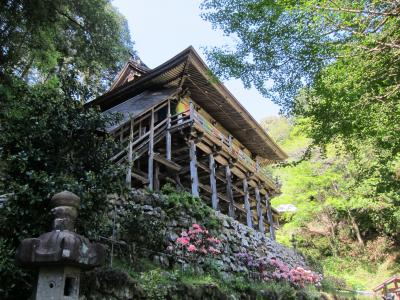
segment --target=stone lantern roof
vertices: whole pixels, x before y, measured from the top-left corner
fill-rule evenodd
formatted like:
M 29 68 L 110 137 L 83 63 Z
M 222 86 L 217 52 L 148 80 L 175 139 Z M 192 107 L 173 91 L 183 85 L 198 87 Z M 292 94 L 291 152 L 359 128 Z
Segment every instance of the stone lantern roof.
M 80 203 L 79 197 L 69 191 L 64 191 L 53 196 L 51 200 L 52 212 L 55 216 L 53 223 L 53 230 L 43 234 L 37 238 L 28 238 L 23 240 L 17 250 L 16 257 L 17 263 L 23 266 L 28 267 L 56 266 L 60 265 L 77 267 L 81 269 L 88 269 L 99 266 L 104 263 L 105 253 L 105 248 L 100 244 L 96 243 L 92 243 L 85 237 L 74 232 L 74 225 L 78 214 L 78 210 Z

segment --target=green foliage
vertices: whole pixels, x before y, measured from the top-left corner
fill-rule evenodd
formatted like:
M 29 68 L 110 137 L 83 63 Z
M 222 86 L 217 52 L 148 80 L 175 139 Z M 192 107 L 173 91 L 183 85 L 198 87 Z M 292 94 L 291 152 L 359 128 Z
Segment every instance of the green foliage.
M 254 85 L 259 91 L 273 100 L 276 104 L 281 104 L 284 111 L 292 112 L 295 107 L 295 98 L 302 88 L 312 86 L 315 82 L 331 77 L 331 83 L 342 82 L 346 87 L 334 84 L 324 86 L 322 93 L 329 100 L 346 105 L 357 104 L 358 109 L 369 110 L 368 106 L 375 106 L 382 110 L 388 102 L 396 105 L 394 101 L 399 94 L 399 66 L 398 62 L 399 36 L 399 4 L 395 2 L 375 1 L 355 1 L 341 0 L 332 2 L 327 0 L 277 1 L 249 0 L 204 0 L 202 4 L 204 18 L 212 23 L 214 27 L 222 30 L 226 35 L 234 37 L 234 46 L 209 49 L 209 57 L 216 73 L 225 77 L 240 78 L 246 86 Z M 344 120 L 352 121 L 351 116 L 357 111 L 343 109 L 340 115 L 338 110 L 327 116 L 330 112 L 327 107 L 319 106 L 315 109 L 325 112 L 320 119 L 327 123 L 344 125 Z M 339 70 L 325 74 L 325 70 L 338 68 Z
M 134 241 L 138 246 L 138 251 L 143 254 L 147 252 L 147 248 L 153 251 L 164 251 L 164 243 L 166 231 L 165 220 L 161 220 L 160 218 L 147 215 L 143 215 L 142 209 L 132 202 L 128 202 L 124 207 L 125 213 L 123 219 L 119 223 L 120 233 L 126 241 Z
M 126 22 L 107 0 L 73 1 L 27 1 L 7 0 L 0 3 L 0 17 L 2 24 L 0 32 L 0 124 L 0 195 L 7 194 L 8 201 L 0 210 L 0 278 L 0 299 L 26 299 L 32 282 L 32 276 L 13 265 L 15 250 L 21 239 L 36 236 L 49 230 L 51 220 L 48 202 L 54 193 L 64 190 L 69 190 L 79 195 L 82 201 L 77 226 L 78 231 L 89 237 L 94 237 L 104 228 L 106 195 L 111 192 L 122 192 L 122 168 L 110 165 L 109 158 L 116 148 L 114 142 L 104 134 L 106 126 L 115 121 L 112 117 L 102 116 L 98 110 L 85 108 L 82 103 L 102 92 L 109 86 L 111 80 L 128 56 L 128 52 L 132 47 Z
M 278 240 L 288 246 L 292 246 L 294 234 L 296 247 L 309 258 L 309 262 L 317 268 L 322 265 L 325 274 L 345 279 L 348 287 L 361 288 L 371 288 L 396 270 L 396 265 L 390 262 L 396 254 L 395 247 L 399 231 L 397 217 L 399 213 L 398 199 L 400 197 L 394 171 L 391 179 L 384 179 L 380 171 L 383 166 L 379 156 L 369 142 L 359 146 L 364 151 L 357 155 L 343 151 L 342 143 L 338 142 L 327 145 L 324 152 L 315 147 L 308 160 L 299 160 L 310 143 L 305 129 L 310 120 L 300 119 L 290 122 L 294 125 L 281 143 L 295 160 L 282 167 L 275 167 L 273 171 L 275 175 L 279 175 L 283 182 L 282 194 L 273 200 L 273 205 L 292 204 L 297 207 L 296 213 L 285 213 L 282 219 L 283 227 L 278 232 Z M 280 127 L 283 121 L 275 122 L 268 122 L 269 128 Z M 378 272 L 379 265 L 386 266 Z M 278 128 L 269 132 L 280 132 Z
M 286 282 L 277 282 L 273 281 L 267 282 L 259 282 L 250 280 L 247 278 L 238 276 L 234 276 L 228 280 L 223 280 L 221 285 L 225 290 L 230 291 L 234 291 L 237 293 L 242 293 L 248 295 L 253 295 L 254 299 L 270 299 L 285 300 L 306 299 L 304 300 L 318 299 L 318 292 L 309 287 L 300 290 L 295 288 Z
M 167 184 L 162 187 L 161 191 L 165 196 L 164 204 L 168 213 L 173 215 L 178 213 L 183 210 L 189 211 L 197 220 L 201 221 L 204 226 L 208 229 L 213 230 L 219 229 L 221 225 L 221 220 L 216 217 L 213 210 L 208 206 L 199 198 L 193 197 L 194 196 L 190 193 L 182 191 L 177 191 L 171 184 Z
M 208 54 L 213 69 L 217 74 L 226 77 L 240 78 L 246 87 L 254 86 L 263 94 L 279 104 L 283 104 L 284 109 L 288 110 L 292 109 L 292 100 L 304 83 L 310 83 L 315 75 L 324 64 L 330 53 L 332 47 L 329 35 L 322 35 L 327 29 L 322 31 L 319 22 L 312 11 L 300 5 L 295 1 L 277 1 L 205 0 L 202 4 L 204 18 L 212 23 L 214 27 L 221 29 L 227 35 L 235 37 L 235 47 L 212 48 Z
M 309 142 L 314 149 L 314 154 L 293 142 L 285 122 L 270 130 L 289 152 L 293 152 L 295 158 L 312 153 L 310 162 L 302 162 L 295 168 L 283 171 L 282 177 L 291 178 L 286 183 L 280 200 L 286 202 L 296 194 L 296 201 L 300 208 L 290 223 L 298 225 L 315 217 L 314 210 L 318 210 L 323 223 L 336 219 L 333 225 L 325 224 L 326 228 L 332 227 L 334 232 L 338 220 L 345 220 L 353 228 L 355 235 L 359 230 L 364 237 L 382 233 L 395 240 L 399 240 L 400 173 L 399 169 L 400 147 L 399 131 L 400 117 L 400 88 L 399 40 L 400 4 L 396 2 L 377 1 L 317 0 L 289 1 L 237 0 L 203 0 L 204 17 L 227 34 L 235 37 L 234 47 L 210 49 L 209 54 L 214 70 L 220 75 L 242 79 L 246 86 L 254 85 L 260 92 L 282 106 L 283 111 L 296 118 L 295 130 L 305 134 L 297 134 L 298 144 Z M 268 120 L 265 125 L 270 128 Z
M 112 5 L 109 0 L 76 0 L 72 1 L 50 0 L 36 0 L 32 1 L 20 0 L 7 0 L 0 3 L 0 17 L 3 25 L 0 34 L 0 62 L 0 74 L 7 74 L 11 73 L 31 83 L 39 83 L 48 82 L 55 78 L 61 82 L 61 88 L 68 94 L 84 101 L 104 91 L 128 57 L 132 47 L 126 21 Z
M 9 194 L 8 199 L 0 213 L 0 234 L 2 238 L 1 257 L 9 262 L 2 265 L 2 291 L 26 292 L 26 283 L 21 281 L 25 276 L 20 277 L 21 271 L 15 268 L 12 263 L 14 252 L 21 239 L 35 236 L 48 231 L 51 221 L 49 202 L 52 195 L 63 190 L 69 190 L 79 195 L 81 199 L 80 216 L 77 223 L 78 231 L 90 237 L 96 236 L 105 212 L 107 194 L 113 192 L 123 192 L 122 169 L 109 163 L 109 158 L 116 148 L 113 140 L 101 133 L 112 119 L 93 109 L 86 109 L 79 102 L 66 96 L 55 86 L 41 85 L 30 86 L 19 80 L 11 78 L 7 81 L 3 81 L 0 87 L 0 97 L 3 101 L 0 113 L 2 123 L 0 131 L 0 158 L 2 162 L 0 182 L 0 194 Z M 11 289 L 16 283 L 19 289 Z
M 147 294 L 147 298 L 156 300 L 161 299 L 159 300 L 165 299 L 166 295 L 168 294 L 168 290 L 172 287 L 174 282 L 176 278 L 173 273 L 164 271 L 160 269 L 153 269 L 142 273 L 139 277 L 139 282 Z
M 177 272 L 179 280 L 183 283 L 187 285 L 195 286 L 208 285 L 214 285 L 218 286 L 218 282 L 214 279 L 216 279 L 213 275 L 205 273 L 206 274 L 198 274 L 197 272 L 183 271 L 185 272 L 182 271 L 178 273 Z
M 241 295 L 251 296 L 251 299 L 275 299 L 279 300 L 302 299 L 308 300 L 317 299 L 318 293 L 308 287 L 301 290 L 295 288 L 287 283 L 277 282 L 255 282 L 246 277 L 236 276 L 224 277 L 219 273 L 199 273 L 191 269 L 180 270 L 182 269 L 163 270 L 148 261 L 141 260 L 136 266 L 130 266 L 129 262 L 116 260 L 116 268 L 125 272 L 133 279 L 144 292 L 146 299 L 164 299 L 168 296 L 174 295 L 179 297 L 179 292 L 184 291 L 197 290 L 196 295 L 201 295 L 210 297 L 210 294 L 200 292 L 209 288 L 210 286 L 216 289 L 218 295 L 224 295 L 237 298 Z M 135 267 L 141 265 L 140 271 Z

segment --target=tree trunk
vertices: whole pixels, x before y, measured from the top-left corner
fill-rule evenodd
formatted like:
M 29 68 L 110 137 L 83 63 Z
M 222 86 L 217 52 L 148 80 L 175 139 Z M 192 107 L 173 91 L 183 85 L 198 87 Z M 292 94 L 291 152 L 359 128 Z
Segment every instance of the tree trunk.
M 359 244 L 360 245 L 364 247 L 364 245 L 365 245 L 363 240 L 358 226 L 355 220 L 350 211 L 349 209 L 348 211 L 347 211 L 352 225 L 353 229 L 354 230 L 356 234 L 357 240 Z

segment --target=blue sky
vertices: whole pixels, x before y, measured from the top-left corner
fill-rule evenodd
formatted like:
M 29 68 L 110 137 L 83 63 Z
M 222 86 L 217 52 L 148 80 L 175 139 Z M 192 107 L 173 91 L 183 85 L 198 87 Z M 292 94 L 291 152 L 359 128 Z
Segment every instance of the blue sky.
M 127 18 L 132 38 L 135 43 L 135 49 L 141 58 L 149 67 L 153 68 L 164 62 L 192 44 L 205 61 L 204 50 L 205 47 L 219 46 L 232 43 L 232 39 L 223 35 L 221 31 L 213 30 L 210 23 L 203 20 L 200 16 L 200 0 L 114 0 L 113 5 Z M 256 120 L 260 120 L 266 116 L 277 115 L 279 111 L 279 107 L 263 97 L 254 89 L 246 90 L 238 79 L 223 82 L 233 94 L 250 113 L 254 116 Z

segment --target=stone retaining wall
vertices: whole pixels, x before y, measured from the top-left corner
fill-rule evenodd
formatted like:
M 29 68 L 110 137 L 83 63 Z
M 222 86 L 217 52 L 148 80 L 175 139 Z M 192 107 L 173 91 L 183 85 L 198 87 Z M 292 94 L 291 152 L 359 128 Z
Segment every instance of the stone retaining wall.
M 215 215 L 220 221 L 222 225 L 219 230 L 215 230 L 211 233 L 222 242 L 222 253 L 217 257 L 216 262 L 220 266 L 220 270 L 227 273 L 248 271 L 246 267 L 240 259 L 237 254 L 245 252 L 258 259 L 263 258 L 278 259 L 285 263 L 291 268 L 300 266 L 306 268 L 308 268 L 304 257 L 292 249 L 285 247 L 253 229 L 246 226 L 231 218 L 216 211 L 210 210 L 210 213 Z M 129 200 L 131 204 L 134 203 L 135 209 L 141 211 L 146 220 L 157 219 L 165 226 L 165 238 L 164 242 L 165 248 L 179 237 L 182 231 L 187 230 L 192 224 L 196 223 L 203 224 L 202 220 L 197 220 L 188 209 L 174 212 L 174 218 L 163 209 L 162 201 L 164 201 L 163 195 L 159 194 L 149 194 L 142 190 L 133 190 L 130 195 Z M 118 216 L 123 216 L 127 201 L 115 196 L 111 198 L 111 205 L 116 211 Z M 171 265 L 171 259 L 166 255 L 154 253 L 152 258 L 154 262 L 167 266 Z

